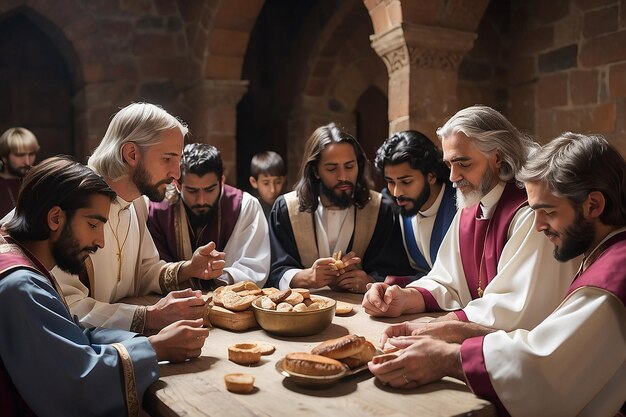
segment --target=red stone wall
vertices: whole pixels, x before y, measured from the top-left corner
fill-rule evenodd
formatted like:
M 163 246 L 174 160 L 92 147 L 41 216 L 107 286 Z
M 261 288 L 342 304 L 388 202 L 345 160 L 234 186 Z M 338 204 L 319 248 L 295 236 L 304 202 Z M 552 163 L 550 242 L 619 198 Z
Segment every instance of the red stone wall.
M 605 134 L 626 156 L 626 0 L 573 0 L 545 1 L 511 0 L 511 32 L 510 61 L 508 74 L 509 92 L 509 116 L 513 122 L 535 134 L 538 140 L 544 142 L 567 130 L 581 132 Z

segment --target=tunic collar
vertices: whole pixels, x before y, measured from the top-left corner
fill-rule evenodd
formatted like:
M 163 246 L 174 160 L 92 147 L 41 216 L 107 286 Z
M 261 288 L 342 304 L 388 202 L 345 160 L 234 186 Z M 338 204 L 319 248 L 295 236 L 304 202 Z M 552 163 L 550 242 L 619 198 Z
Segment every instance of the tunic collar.
M 485 195 L 480 201 L 482 209 L 482 217 L 486 219 L 490 219 L 504 191 L 506 183 L 499 181 L 494 188 Z
M 446 186 L 445 182 L 442 186 L 437 198 L 430 208 L 424 211 L 419 211 L 420 216 L 425 217 L 423 218 L 431 217 L 436 215 L 442 202 L 446 187 Z

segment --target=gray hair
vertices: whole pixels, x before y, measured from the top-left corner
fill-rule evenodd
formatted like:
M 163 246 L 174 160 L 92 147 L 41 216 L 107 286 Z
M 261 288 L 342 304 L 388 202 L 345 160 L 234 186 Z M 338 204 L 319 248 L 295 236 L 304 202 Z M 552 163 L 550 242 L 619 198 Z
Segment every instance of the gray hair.
M 101 175 L 115 181 L 129 174 L 128 167 L 123 158 L 122 147 L 129 142 L 135 143 L 142 150 L 159 142 L 161 133 L 171 129 L 178 128 L 184 137 L 189 131 L 186 125 L 159 106 L 147 103 L 132 103 L 115 114 L 102 140 L 88 160 L 88 165 Z
M 442 127 L 438 128 L 436 132 L 442 142 L 451 135 L 461 132 L 470 138 L 478 149 L 486 156 L 495 152 L 499 153 L 503 163 L 500 169 L 499 178 L 503 181 L 509 181 L 515 178 L 518 172 L 522 168 L 530 154 L 540 146 L 528 136 L 523 134 L 508 121 L 502 114 L 490 107 L 481 105 L 475 105 L 459 111 L 446 122 Z
M 569 200 L 572 205 L 580 205 L 592 191 L 600 191 L 605 197 L 605 208 L 600 218 L 604 224 L 620 227 L 626 225 L 626 163 L 620 153 L 607 142 L 605 138 L 599 135 L 587 135 L 565 132 L 547 144 L 530 159 L 518 175 L 519 180 L 525 182 L 546 182 L 549 189 L 555 196 Z

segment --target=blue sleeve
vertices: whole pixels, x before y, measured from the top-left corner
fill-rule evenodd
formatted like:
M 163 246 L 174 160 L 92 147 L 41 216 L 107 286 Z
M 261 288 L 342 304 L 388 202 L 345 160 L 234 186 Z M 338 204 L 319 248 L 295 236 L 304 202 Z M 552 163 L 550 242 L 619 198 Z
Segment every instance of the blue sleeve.
M 134 333 L 115 331 L 109 334 L 103 330 L 84 330 L 72 321 L 61 299 L 44 277 L 27 270 L 16 270 L 0 280 L 0 356 L 15 386 L 30 408 L 38 415 L 60 416 L 83 415 L 118 416 L 125 415 L 126 409 L 121 363 L 116 349 L 107 344 L 94 343 L 95 340 L 121 342 L 127 349 L 133 362 L 138 395 L 141 399 L 147 387 L 159 377 L 156 355 L 146 337 L 133 337 Z

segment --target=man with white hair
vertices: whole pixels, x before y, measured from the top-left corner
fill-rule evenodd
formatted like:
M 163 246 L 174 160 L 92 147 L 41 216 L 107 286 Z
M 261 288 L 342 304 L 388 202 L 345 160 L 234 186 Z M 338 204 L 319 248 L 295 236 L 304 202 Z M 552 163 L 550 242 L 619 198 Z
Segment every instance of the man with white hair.
M 549 143 L 528 162 L 518 177 L 525 184 L 531 209 L 535 211 L 535 235 L 554 245 L 553 256 L 561 262 L 584 256 L 577 274 L 570 277 L 571 284 L 556 309 L 532 330 L 520 329 L 510 332 L 498 331 L 465 340 L 462 344 L 445 342 L 431 337 L 413 336 L 393 338 L 391 344 L 403 350 L 396 359 L 383 363 L 375 358 L 369 368 L 381 381 L 394 387 L 411 388 L 449 376 L 464 380 L 474 393 L 493 402 L 500 416 L 623 416 L 626 412 L 626 265 L 626 164 L 622 156 L 603 137 L 565 133 Z M 548 281 L 557 278 L 547 274 L 540 279 Z
M 437 131 L 442 143 L 444 162 L 451 168 L 450 179 L 457 190 L 457 203 L 459 209 L 440 248 L 437 259 L 431 271 L 423 278 L 410 284 L 405 289 L 380 283 L 373 284 L 363 299 L 364 309 L 372 316 L 391 316 L 428 311 L 448 311 L 449 313 L 435 320 L 447 323 L 406 323 L 390 326 L 383 337 L 406 335 L 413 333 L 429 334 L 453 341 L 461 341 L 475 331 L 482 332 L 482 327 L 510 330 L 520 328 L 531 329 L 555 309 L 563 298 L 574 271 L 572 262 L 561 264 L 552 258 L 550 243 L 533 231 L 534 212 L 529 208 L 525 191 L 517 186 L 515 176 L 537 145 L 518 131 L 507 119 L 494 109 L 484 106 L 474 106 L 459 111 Z M 481 325 L 469 326 L 459 325 L 458 321 Z
M 88 258 L 86 276 L 71 275 L 57 269 L 53 271 L 59 282 L 72 313 L 80 318 L 83 325 L 124 329 L 141 333 L 160 329 L 180 319 L 197 319 L 205 316 L 206 308 L 200 292 L 189 289 L 174 291 L 186 287 L 190 278 L 213 279 L 222 275 L 224 254 L 216 251 L 213 241 L 200 247 L 194 252 L 191 260 L 169 263 L 159 260 L 159 255 L 146 225 L 147 207 L 143 195 L 154 201 L 160 201 L 164 198 L 166 186 L 180 176 L 180 163 L 187 127 L 160 107 L 145 103 L 133 103 L 119 111 L 113 118 L 102 141 L 88 161 L 89 166 L 101 176 L 118 195 L 111 207 L 105 231 L 105 247 Z M 154 293 L 168 294 L 154 305 L 140 306 L 118 303 L 122 298 Z

